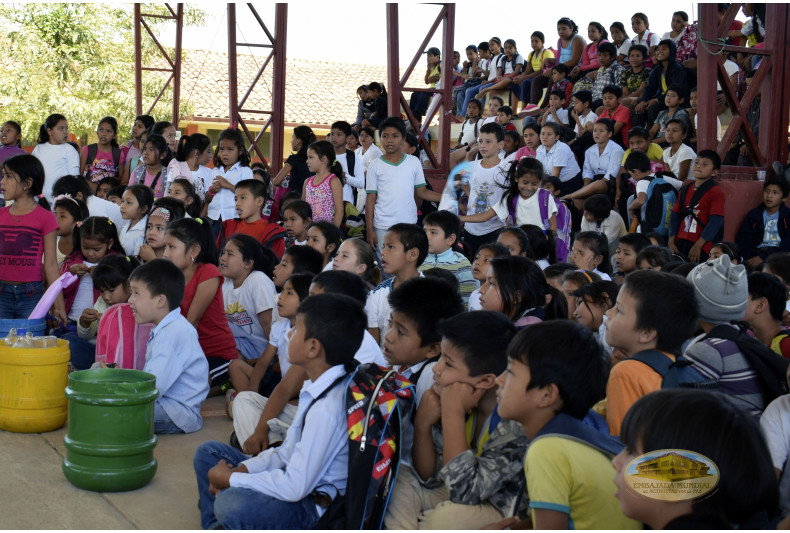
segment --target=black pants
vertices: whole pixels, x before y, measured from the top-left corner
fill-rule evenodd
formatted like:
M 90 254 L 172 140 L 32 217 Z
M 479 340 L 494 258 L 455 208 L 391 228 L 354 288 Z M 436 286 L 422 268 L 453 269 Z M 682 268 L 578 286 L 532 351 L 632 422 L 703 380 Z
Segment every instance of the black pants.
M 462 241 L 463 247 L 463 252 L 470 261 L 470 262 L 474 261 L 474 258 L 479 247 L 485 244 L 491 243 L 496 241 L 499 231 L 497 230 L 480 236 L 471 234 L 464 229 Z

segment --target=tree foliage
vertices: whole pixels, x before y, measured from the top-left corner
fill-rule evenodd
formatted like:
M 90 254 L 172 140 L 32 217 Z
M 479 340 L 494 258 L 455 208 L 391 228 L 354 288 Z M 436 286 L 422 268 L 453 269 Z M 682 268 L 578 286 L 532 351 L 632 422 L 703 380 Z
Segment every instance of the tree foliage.
M 4 51 L 0 59 L 0 105 L 3 111 L 1 120 L 15 120 L 22 125 L 24 139 L 35 142 L 39 127 L 48 115 L 57 112 L 68 117 L 70 131 L 83 138 L 95 132 L 100 119 L 108 114 L 119 120 L 119 137 L 126 139 L 135 115 L 134 28 L 133 7 L 129 4 L 27 4 L 0 4 L 0 26 L 6 30 L 0 38 Z M 154 100 L 167 76 L 144 72 L 143 93 L 144 108 Z M 155 118 L 169 119 L 172 107 L 172 89 L 167 89 L 152 113 Z M 144 65 L 155 62 L 159 52 L 143 28 L 142 51 Z M 184 26 L 202 24 L 206 15 L 201 10 L 185 5 Z M 164 5 L 143 4 L 143 13 L 167 13 Z M 169 20 L 152 19 L 147 22 L 154 32 Z M 181 117 L 190 111 L 182 107 Z M 172 57 L 173 48 L 164 47 Z

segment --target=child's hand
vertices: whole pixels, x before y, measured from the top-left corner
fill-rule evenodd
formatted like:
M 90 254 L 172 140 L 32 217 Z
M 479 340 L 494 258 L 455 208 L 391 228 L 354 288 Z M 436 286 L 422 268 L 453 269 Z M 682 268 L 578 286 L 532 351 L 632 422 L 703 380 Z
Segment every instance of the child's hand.
M 232 473 L 237 472 L 247 472 L 247 468 L 243 465 L 234 468 L 223 459 L 222 459 L 211 469 L 210 469 L 207 475 L 209 482 L 209 490 L 211 494 L 215 496 L 221 490 L 223 490 L 229 487 L 229 480 Z
M 80 277 L 87 273 L 88 273 L 89 269 L 88 268 L 85 264 L 76 264 L 69 267 L 70 274 L 71 273 Z
M 142 261 L 147 262 L 152 260 L 156 258 L 156 255 L 154 250 L 149 244 L 145 243 L 140 246 L 139 252 L 139 256 Z
M 575 66 L 571 71 L 569 76 L 570 78 L 574 78 L 578 76 L 580 74 L 581 70 L 582 69 L 578 66 Z
M 100 318 L 97 310 L 92 308 L 86 308 L 83 312 L 79 320 L 80 325 L 84 328 L 89 328 L 92 323 Z
M 763 261 L 759 256 L 756 256 L 749 259 L 745 262 L 746 266 L 751 270 L 759 265 L 764 262 Z
M 704 241 L 698 240 L 692 247 L 689 252 L 688 257 L 691 262 L 699 262 L 702 248 Z
M 456 382 L 442 388 L 441 395 L 441 404 L 448 408 L 455 408 L 461 410 L 463 414 L 467 413 L 477 406 L 478 403 L 485 393 L 487 389 L 477 388 L 467 383 Z M 426 398 L 424 394 L 423 401 Z
M 415 417 L 415 427 L 429 428 L 439 422 L 441 418 L 441 402 L 440 398 L 433 389 L 429 389 L 424 393 Z
M 367 232 L 367 240 L 371 247 L 375 250 L 377 249 L 377 237 L 373 228 L 370 228 Z
M 265 431 L 260 434 L 255 432 L 243 443 L 242 447 L 245 454 L 252 455 L 256 455 L 265 450 L 269 447 L 268 434 L 268 425 Z
M 674 238 L 670 238 L 668 241 L 668 246 L 669 250 L 673 253 L 679 253 L 679 251 L 675 243 L 675 242 Z

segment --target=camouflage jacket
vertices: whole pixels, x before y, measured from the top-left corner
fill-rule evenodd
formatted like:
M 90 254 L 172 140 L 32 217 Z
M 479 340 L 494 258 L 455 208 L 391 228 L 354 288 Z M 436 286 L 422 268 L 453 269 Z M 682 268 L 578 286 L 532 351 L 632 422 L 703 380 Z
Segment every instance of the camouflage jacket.
M 440 423 L 433 427 L 433 440 L 437 455 L 437 461 L 432 475 L 422 483 L 429 488 L 436 488 L 444 484 L 449 490 L 451 502 L 467 505 L 477 505 L 485 502 L 493 506 L 506 517 L 512 516 L 516 503 L 516 498 L 523 495 L 518 505 L 518 515 L 524 515 L 528 507 L 528 499 L 526 494 L 523 462 L 528 442 L 520 423 L 509 420 L 501 420 L 485 443 L 479 456 L 471 449 L 465 451 L 454 458 L 442 467 L 443 440 Z M 490 424 L 491 416 L 485 424 Z

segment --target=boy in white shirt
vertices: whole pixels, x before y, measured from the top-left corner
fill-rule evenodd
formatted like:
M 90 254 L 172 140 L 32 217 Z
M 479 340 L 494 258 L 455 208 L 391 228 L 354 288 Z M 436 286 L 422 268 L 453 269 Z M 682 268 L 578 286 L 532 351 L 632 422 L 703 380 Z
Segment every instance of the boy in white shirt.
M 666 128 L 665 139 L 671 146 L 663 151 L 663 161 L 681 182 L 689 177 L 689 173 L 693 165 L 696 158 L 696 154 L 692 148 L 682 142 L 687 135 L 687 124 L 682 120 L 676 119 L 672 119 L 668 121 Z
M 365 187 L 364 173 L 360 172 L 361 162 L 357 161 L 353 152 L 346 149 L 347 136 L 352 134 L 352 129 L 350 124 L 344 121 L 339 121 L 332 124 L 330 131 L 329 140 L 335 149 L 335 157 L 337 161 L 341 163 L 345 177 L 345 183 L 343 187 L 343 201 L 354 203 L 353 187 L 361 188 Z M 349 158 L 354 158 L 354 165 L 351 164 Z
M 569 126 L 569 119 L 568 110 L 563 108 L 565 101 L 565 92 L 561 90 L 555 90 L 551 92 L 549 99 L 549 105 L 538 120 L 538 122 L 541 126 L 549 122 L 554 122 L 564 126 Z

